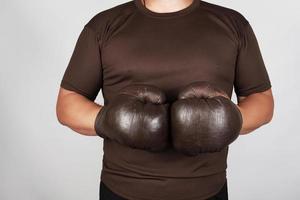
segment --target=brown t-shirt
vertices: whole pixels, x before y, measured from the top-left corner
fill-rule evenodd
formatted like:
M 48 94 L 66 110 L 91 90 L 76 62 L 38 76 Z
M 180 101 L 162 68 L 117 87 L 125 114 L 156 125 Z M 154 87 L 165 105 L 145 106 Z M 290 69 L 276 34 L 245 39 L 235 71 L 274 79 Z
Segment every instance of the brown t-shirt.
M 116 95 L 119 89 L 134 83 L 143 83 L 157 86 L 164 90 L 170 102 L 176 99 L 178 89 L 192 82 L 203 80 L 212 82 L 232 96 L 233 88 L 238 96 L 245 96 L 270 89 L 271 85 L 255 35 L 249 23 L 242 14 L 232 9 L 198 0 L 194 0 L 191 5 L 179 11 L 168 13 L 160 13 L 154 12 L 144 7 L 140 0 L 133 0 L 100 12 L 86 23 L 78 39 L 69 63 L 62 80 L 61 87 L 78 93 L 94 101 L 101 88 L 105 106 Z M 172 149 L 159 153 L 152 153 L 147 151 L 129 148 L 105 138 L 103 147 L 104 153 L 101 180 L 114 192 L 128 199 L 139 200 L 201 200 L 212 196 L 218 192 L 226 181 L 226 173 L 228 148 L 216 153 L 206 153 L 193 157 L 183 156 Z

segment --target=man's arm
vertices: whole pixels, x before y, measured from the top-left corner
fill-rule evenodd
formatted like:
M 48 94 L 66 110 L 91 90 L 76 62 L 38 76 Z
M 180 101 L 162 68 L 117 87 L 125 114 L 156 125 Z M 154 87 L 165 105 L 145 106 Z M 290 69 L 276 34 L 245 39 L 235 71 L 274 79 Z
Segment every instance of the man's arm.
M 61 87 L 58 95 L 56 107 L 56 114 L 59 122 L 63 125 L 67 126 L 73 130 L 83 135 L 91 136 L 95 136 L 97 135 L 94 128 L 94 122 L 96 117 L 102 106 L 97 104 L 83 96 L 75 92 L 65 89 Z
M 247 134 L 253 131 L 263 125 L 268 123 L 272 120 L 274 108 L 274 101 L 271 89 L 259 93 L 255 93 L 245 97 L 239 96 L 238 99 L 238 106 L 242 114 L 243 120 L 243 125 L 240 134 Z

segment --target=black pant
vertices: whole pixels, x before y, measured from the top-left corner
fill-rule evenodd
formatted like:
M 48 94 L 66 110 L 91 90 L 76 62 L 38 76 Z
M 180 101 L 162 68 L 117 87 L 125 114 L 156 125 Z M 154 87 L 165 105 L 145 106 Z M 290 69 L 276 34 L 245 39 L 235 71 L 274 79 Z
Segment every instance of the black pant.
M 127 200 L 123 198 L 114 193 L 101 181 L 100 184 L 100 200 Z M 208 199 L 206 200 L 228 200 L 227 181 L 224 186 L 222 188 L 215 196 Z

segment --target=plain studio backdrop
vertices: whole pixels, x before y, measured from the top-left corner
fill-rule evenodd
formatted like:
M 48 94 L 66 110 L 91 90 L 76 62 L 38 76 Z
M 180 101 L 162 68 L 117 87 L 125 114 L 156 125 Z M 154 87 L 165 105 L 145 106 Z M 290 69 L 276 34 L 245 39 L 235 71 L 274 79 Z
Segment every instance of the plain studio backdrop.
M 69 60 L 80 32 L 86 22 L 99 12 L 127 1 L 81 0 L 50 1 L 32 0 L 0 0 L 0 87 L 1 91 L 0 116 L 1 129 L 0 134 L 0 200 L 14 200 L 18 199 L 27 200 L 94 200 L 98 199 L 100 171 L 102 167 L 102 139 L 98 137 L 91 137 L 80 135 L 58 123 L 55 111 L 56 100 L 60 82 Z M 264 0 L 251 0 L 247 1 L 231 0 L 206 0 L 210 2 L 232 8 L 242 13 L 250 22 L 256 34 L 271 81 L 275 100 L 275 113 L 271 123 L 253 132 L 249 135 L 240 137 L 231 145 L 228 160 L 228 174 L 229 194 L 230 200 L 265 200 L 300 199 L 300 193 L 300 166 L 299 100 L 300 96 L 299 77 L 299 47 L 300 23 L 299 2 L 295 0 L 278 1 Z M 96 101 L 102 105 L 103 99 L 100 91 Z

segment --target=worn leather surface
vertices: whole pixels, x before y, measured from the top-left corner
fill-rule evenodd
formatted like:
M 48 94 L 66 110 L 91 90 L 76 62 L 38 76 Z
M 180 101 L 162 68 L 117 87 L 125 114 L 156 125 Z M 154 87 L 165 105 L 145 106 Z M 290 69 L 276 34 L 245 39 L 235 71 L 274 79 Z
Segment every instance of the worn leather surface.
M 143 149 L 151 151 L 160 151 L 164 149 L 168 146 L 168 111 L 169 105 L 166 101 L 165 95 L 158 87 L 141 84 L 135 84 L 123 88 L 109 104 L 102 107 L 97 116 L 95 122 L 95 129 L 98 135 L 104 138 L 108 138 L 116 141 L 122 144 L 127 145 L 133 148 Z
M 196 155 L 200 153 L 216 152 L 220 151 L 234 141 L 239 135 L 242 124 L 242 117 L 240 112 L 236 105 L 226 96 L 226 93 L 207 82 L 195 82 L 183 88 L 179 92 L 177 101 L 174 102 L 171 107 L 171 124 L 173 145 L 175 149 L 187 155 Z

